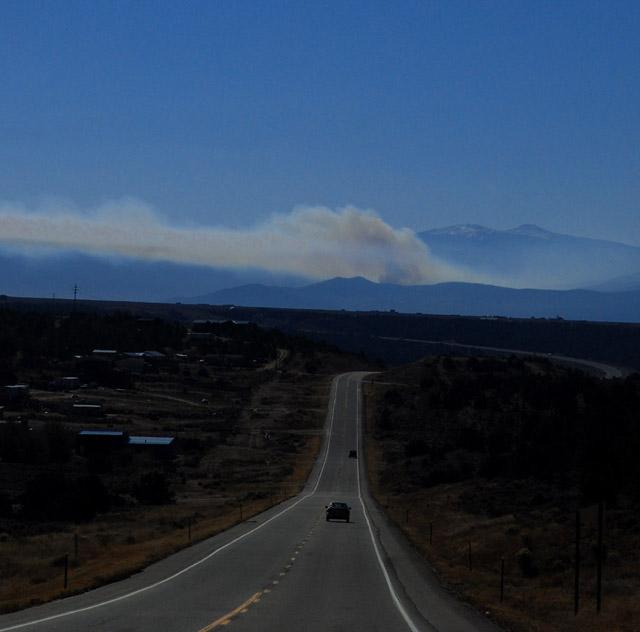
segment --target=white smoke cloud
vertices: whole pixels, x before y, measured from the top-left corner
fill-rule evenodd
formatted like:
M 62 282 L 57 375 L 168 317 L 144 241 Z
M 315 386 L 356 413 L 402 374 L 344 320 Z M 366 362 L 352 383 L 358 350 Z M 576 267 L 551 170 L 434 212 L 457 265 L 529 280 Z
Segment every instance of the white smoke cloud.
M 372 211 L 348 207 L 336 211 L 323 207 L 300 206 L 288 214 L 274 215 L 266 222 L 251 229 L 238 230 L 210 227 L 173 227 L 149 205 L 133 197 L 105 204 L 91 212 L 83 213 L 72 207 L 29 211 L 20 206 L 6 203 L 0 206 L 0 245 L 80 251 L 92 254 L 113 255 L 150 260 L 202 265 L 220 268 L 258 268 L 278 273 L 289 273 L 313 279 L 362 276 L 372 281 L 406 284 L 423 284 L 455 280 L 476 281 L 468 271 L 458 270 L 432 257 L 426 245 L 409 229 L 394 229 Z

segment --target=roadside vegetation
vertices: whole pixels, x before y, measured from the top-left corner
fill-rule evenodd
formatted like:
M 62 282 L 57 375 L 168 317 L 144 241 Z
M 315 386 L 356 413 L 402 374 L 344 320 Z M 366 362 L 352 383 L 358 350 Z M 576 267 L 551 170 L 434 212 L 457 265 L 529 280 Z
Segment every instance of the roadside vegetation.
M 409 538 L 449 587 L 481 612 L 513 631 L 617 630 L 630 632 L 640 628 L 640 445 L 640 377 L 636 373 L 624 379 L 602 380 L 578 371 L 560 368 L 543 359 L 533 360 L 446 356 L 432 357 L 376 375 L 366 387 L 367 453 L 374 494 L 388 515 Z M 580 566 L 578 611 L 575 615 L 575 570 L 576 514 L 580 511 Z M 598 503 L 604 502 L 605 520 L 603 546 L 598 548 L 597 529 Z M 601 613 L 597 614 L 597 556 L 602 560 Z
M 101 315 L 80 312 L 64 315 L 1 310 L 0 315 L 0 612 L 6 612 L 86 590 L 122 578 L 179 549 L 228 528 L 299 492 L 306 480 L 320 445 L 331 379 L 337 372 L 368 367 L 364 360 L 330 346 L 242 322 L 196 322 L 187 327 L 179 323 L 121 313 Z M 142 437 L 137 444 L 128 439 Z

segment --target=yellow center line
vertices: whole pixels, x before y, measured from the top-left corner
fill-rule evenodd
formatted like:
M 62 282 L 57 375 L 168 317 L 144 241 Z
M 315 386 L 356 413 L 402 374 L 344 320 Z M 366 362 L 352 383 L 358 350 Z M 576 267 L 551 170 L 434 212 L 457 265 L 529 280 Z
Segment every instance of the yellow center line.
M 258 592 L 245 602 L 237 608 L 218 619 L 197 632 L 208 632 L 214 628 L 221 625 L 226 625 L 232 617 L 246 609 L 250 604 L 258 600 L 262 593 Z

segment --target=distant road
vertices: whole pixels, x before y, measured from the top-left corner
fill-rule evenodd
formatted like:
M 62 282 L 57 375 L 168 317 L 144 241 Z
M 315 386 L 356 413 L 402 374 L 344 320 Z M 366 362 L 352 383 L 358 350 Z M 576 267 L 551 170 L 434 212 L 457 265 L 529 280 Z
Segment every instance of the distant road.
M 530 351 L 464 344 L 451 341 L 432 341 L 416 339 L 389 337 L 380 337 L 385 340 L 418 343 L 428 345 L 435 345 L 486 352 L 492 355 L 511 355 L 520 356 L 543 357 L 547 358 L 557 364 L 579 368 L 589 372 L 595 373 L 607 379 L 623 377 L 623 371 L 614 366 L 592 361 L 555 354 L 548 354 Z
M 39 632 L 65 631 L 118 632 L 207 632 L 230 625 L 229 630 L 247 632 L 348 630 L 355 632 L 498 632 L 498 628 L 444 590 L 428 567 L 388 522 L 368 495 L 361 428 L 361 381 L 365 373 L 349 373 L 334 379 L 322 452 L 302 494 L 222 534 L 186 549 L 129 579 L 86 594 L 0 617 L 0 632 L 19 630 Z M 345 500 L 352 508 L 350 523 L 325 521 L 324 506 L 332 500 Z M 348 459 L 348 451 L 357 448 L 360 459 Z

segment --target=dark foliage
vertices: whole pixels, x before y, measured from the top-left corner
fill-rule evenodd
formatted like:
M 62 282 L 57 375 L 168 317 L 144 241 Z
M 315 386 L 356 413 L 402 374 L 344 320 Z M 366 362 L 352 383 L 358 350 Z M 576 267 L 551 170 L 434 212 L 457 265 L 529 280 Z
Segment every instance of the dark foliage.
M 87 476 L 75 478 L 69 478 L 59 473 L 41 473 L 29 482 L 25 493 L 22 498 L 22 511 L 25 518 L 32 520 L 65 521 L 82 522 L 92 520 L 98 512 L 108 511 L 109 505 L 109 498 L 107 490 L 100 479 L 96 476 Z
M 394 466 L 398 480 L 408 477 L 415 485 L 445 483 L 477 477 L 548 481 L 564 475 L 579 483 L 580 503 L 590 503 L 606 499 L 612 506 L 621 492 L 640 498 L 640 425 L 637 420 L 640 401 L 640 382 L 635 375 L 626 379 L 602 380 L 579 371 L 554 367 L 548 362 L 485 358 L 460 358 L 446 356 L 422 361 L 405 370 L 401 378 L 392 373 L 388 381 L 395 384 L 386 388 L 375 429 L 390 445 L 397 441 L 403 445 L 406 459 L 404 474 L 398 460 Z M 400 379 L 417 386 L 398 387 Z
M 12 513 L 12 503 L 11 498 L 8 494 L 4 492 L 0 492 L 0 518 L 6 518 L 11 517 Z
M 8 309 L 0 309 L 0 373 L 15 375 L 16 368 L 40 368 L 44 359 L 66 360 L 75 355 L 85 355 L 98 348 L 137 351 L 156 350 L 168 347 L 180 348 L 187 330 L 180 324 L 167 322 L 160 319 L 140 319 L 131 314 L 121 313 L 102 315 L 91 313 L 77 312 L 64 316 L 42 312 L 18 312 Z M 19 367 L 14 363 L 19 357 Z
M 345 350 L 365 353 L 368 357 L 378 359 L 394 366 L 414 361 L 427 355 L 452 352 L 449 341 L 462 344 L 509 349 L 527 350 L 536 353 L 551 353 L 606 362 L 640 369 L 640 323 L 606 323 L 552 319 L 485 318 L 458 316 L 440 316 L 424 314 L 407 314 L 379 311 L 363 312 L 242 308 L 237 310 L 236 317 L 256 320 L 288 332 L 306 331 L 310 337 L 320 338 Z M 460 347 L 455 347 L 456 353 L 465 353 Z M 470 350 L 470 354 L 477 354 L 478 350 Z
M 8 423 L 0 426 L 0 460 L 7 462 L 34 464 L 57 463 L 66 463 L 71 457 L 73 446 L 73 435 L 61 425 L 56 423 L 43 427 L 31 428 L 25 423 Z
M 140 504 L 147 505 L 164 505 L 173 503 L 175 498 L 170 488 L 169 481 L 166 475 L 162 472 L 158 471 L 143 474 L 133 488 L 133 495 Z

